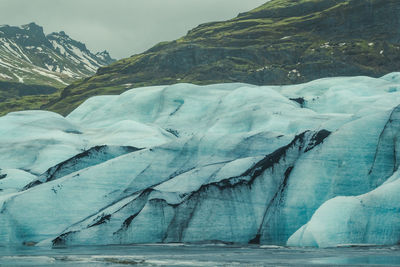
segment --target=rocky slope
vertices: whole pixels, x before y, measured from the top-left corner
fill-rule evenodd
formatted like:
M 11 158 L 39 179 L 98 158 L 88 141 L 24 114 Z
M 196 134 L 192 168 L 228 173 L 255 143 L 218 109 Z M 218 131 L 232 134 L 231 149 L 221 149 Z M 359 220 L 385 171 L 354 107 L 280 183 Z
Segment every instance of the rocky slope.
M 202 86 L 183 84 L 132 89 L 118 96 L 99 96 L 91 98 L 66 117 L 48 111 L 28 111 L 12 113 L 0 118 L 0 246 L 32 244 L 55 246 L 97 244 L 122 244 L 160 242 L 231 242 L 324 247 L 342 244 L 397 244 L 400 239 L 400 190 L 399 154 L 400 114 L 400 73 L 393 73 L 380 78 L 358 77 L 321 79 L 305 84 L 285 86 L 257 86 L 237 83 Z
M 273 0 L 253 10 L 228 21 L 203 24 L 192 30 L 185 36 L 175 41 L 161 43 L 145 52 L 117 62 L 107 67 L 100 68 L 95 76 L 75 83 L 65 89 L 60 97 L 46 108 L 66 115 L 88 97 L 96 95 L 121 93 L 132 85 L 136 87 L 141 86 L 187 82 L 198 84 L 206 84 L 224 82 L 244 82 L 254 84 L 291 84 L 304 82 L 323 77 L 361 75 L 377 77 L 400 69 L 400 2 L 396 0 Z
M 0 114 L 12 110 L 21 109 L 38 108 L 45 103 L 52 97 L 56 97 L 57 95 L 48 96 L 58 91 L 74 81 L 94 74 L 99 67 L 107 65 L 115 61 L 109 55 L 106 51 L 97 54 L 93 54 L 87 49 L 85 45 L 72 39 L 63 32 L 44 35 L 43 28 L 33 23 L 19 27 L 4 25 L 0 26 Z

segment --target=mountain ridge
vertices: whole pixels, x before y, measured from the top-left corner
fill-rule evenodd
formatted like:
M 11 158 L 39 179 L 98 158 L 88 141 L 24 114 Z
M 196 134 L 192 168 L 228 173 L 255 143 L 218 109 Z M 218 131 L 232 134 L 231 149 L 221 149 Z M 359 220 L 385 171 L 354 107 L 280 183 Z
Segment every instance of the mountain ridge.
M 280 0 L 272 0 L 257 8 L 228 21 L 205 23 L 189 31 L 187 35 L 174 41 L 160 43 L 146 51 L 99 69 L 95 75 L 72 84 L 64 89 L 61 97 L 44 108 L 66 115 L 87 98 L 96 95 L 121 93 L 131 86 L 135 87 L 186 82 L 197 84 L 207 84 L 229 82 L 242 82 L 260 85 L 273 84 L 277 85 L 301 83 L 324 77 L 365 75 L 375 77 L 400 69 L 400 2 L 392 0 L 300 0 L 296 1 Z
M 7 93 L 0 91 L 0 114 L 10 111 L 23 109 L 38 108 L 45 103 L 49 97 L 48 90 L 44 89 L 42 93 L 36 89 L 39 85 L 45 88 L 50 87 L 54 88 L 53 93 L 59 90 L 69 84 L 77 80 L 94 74 L 99 67 L 115 62 L 106 50 L 97 54 L 91 53 L 84 44 L 71 38 L 63 31 L 56 33 L 55 32 L 45 35 L 43 28 L 35 23 L 30 23 L 22 26 L 14 26 L 4 25 L 0 26 L 0 78 L 1 88 L 7 87 Z M 35 99 L 26 100 L 23 96 L 28 96 Z M 19 94 L 21 87 L 25 89 L 22 95 Z M 57 97 L 57 95 L 52 95 L 51 98 Z M 15 94 L 10 94 L 13 90 Z

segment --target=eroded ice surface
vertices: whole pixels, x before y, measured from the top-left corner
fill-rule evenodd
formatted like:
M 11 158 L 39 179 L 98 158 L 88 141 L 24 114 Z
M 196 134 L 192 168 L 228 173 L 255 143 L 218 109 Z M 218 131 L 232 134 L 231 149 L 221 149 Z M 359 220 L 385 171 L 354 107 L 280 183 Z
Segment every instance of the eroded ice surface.
M 378 79 L 365 77 L 331 78 L 293 86 L 255 86 L 243 84 L 225 84 L 202 86 L 183 84 L 132 89 L 118 96 L 92 97 L 65 118 L 51 112 L 33 111 L 10 113 L 0 119 L 0 245 L 30 243 L 42 245 L 90 245 L 171 242 L 225 241 L 230 242 L 323 247 L 354 243 L 395 244 L 400 240 L 398 168 L 399 160 L 400 73 L 393 73 Z

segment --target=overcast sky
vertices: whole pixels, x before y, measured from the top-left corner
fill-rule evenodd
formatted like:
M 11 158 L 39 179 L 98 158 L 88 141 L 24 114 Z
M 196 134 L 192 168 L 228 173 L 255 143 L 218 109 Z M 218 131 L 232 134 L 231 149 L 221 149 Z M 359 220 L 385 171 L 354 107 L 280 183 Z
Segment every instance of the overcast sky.
M 118 58 L 127 57 L 134 54 L 142 52 L 160 41 L 173 40 L 186 34 L 188 30 L 202 23 L 233 18 L 240 12 L 248 11 L 262 4 L 268 0 L 0 0 L 0 24 L 19 25 L 35 22 L 44 27 L 45 33 L 64 31 L 73 38 L 85 43 L 92 52 L 97 52 L 105 49 L 109 51 L 113 57 Z

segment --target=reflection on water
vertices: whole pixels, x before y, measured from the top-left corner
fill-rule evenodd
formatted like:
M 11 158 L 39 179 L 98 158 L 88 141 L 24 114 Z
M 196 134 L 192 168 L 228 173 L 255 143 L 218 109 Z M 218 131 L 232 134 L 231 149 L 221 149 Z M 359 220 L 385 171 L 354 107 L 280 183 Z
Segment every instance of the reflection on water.
M 209 245 L 192 245 L 184 244 L 152 245 L 113 246 L 86 246 L 55 249 L 36 247 L 22 247 L 16 248 L 0 247 L 0 266 L 127 266 L 131 265 L 138 266 L 289 266 L 293 265 L 302 266 L 322 266 L 337 265 L 360 266 L 370 265 L 393 266 L 400 266 L 400 246 L 376 247 L 355 247 L 320 249 L 308 248 L 291 248 L 275 246 L 261 246 Z

